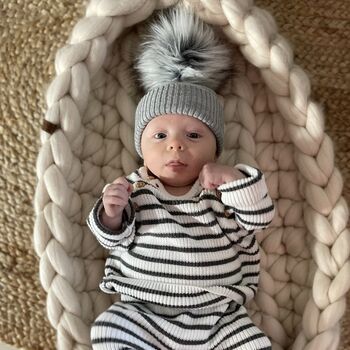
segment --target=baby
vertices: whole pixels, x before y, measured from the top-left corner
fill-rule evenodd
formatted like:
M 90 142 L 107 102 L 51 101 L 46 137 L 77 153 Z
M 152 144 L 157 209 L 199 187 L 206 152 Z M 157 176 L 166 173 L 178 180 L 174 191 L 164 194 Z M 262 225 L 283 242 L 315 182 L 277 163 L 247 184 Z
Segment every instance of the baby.
M 106 263 L 104 277 L 100 287 L 105 293 L 117 293 L 121 295 L 121 302 L 117 302 L 99 316 L 93 325 L 91 333 L 93 349 L 191 350 L 222 349 L 271 349 L 270 341 L 251 321 L 244 306 L 246 302 L 253 298 L 257 290 L 259 273 L 259 249 L 255 236 L 256 231 L 266 228 L 273 218 L 274 208 L 261 170 L 240 163 L 234 167 L 218 164 L 216 159 L 223 149 L 223 108 L 213 89 L 194 82 L 181 80 L 154 85 L 141 100 L 137 107 L 135 118 L 135 147 L 144 162 L 143 166 L 128 176 L 117 178 L 112 184 L 108 184 L 89 215 L 87 223 L 101 245 L 111 251 Z M 198 28 L 198 21 L 191 25 Z

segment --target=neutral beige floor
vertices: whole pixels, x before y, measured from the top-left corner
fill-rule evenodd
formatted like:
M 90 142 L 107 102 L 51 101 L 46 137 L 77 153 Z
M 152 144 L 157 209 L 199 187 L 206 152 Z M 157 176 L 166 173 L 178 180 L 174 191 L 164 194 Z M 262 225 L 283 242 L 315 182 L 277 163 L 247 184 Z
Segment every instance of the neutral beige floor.
M 16 349 L 0 342 L 0 350 L 14 350 Z

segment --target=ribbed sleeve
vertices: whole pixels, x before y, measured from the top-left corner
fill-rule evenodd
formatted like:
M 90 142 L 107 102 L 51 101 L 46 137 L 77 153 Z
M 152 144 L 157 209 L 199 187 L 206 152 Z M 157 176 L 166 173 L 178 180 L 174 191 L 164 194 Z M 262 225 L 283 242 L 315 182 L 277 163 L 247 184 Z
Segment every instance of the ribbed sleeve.
M 98 199 L 98 200 L 91 211 L 87 219 L 87 224 L 91 231 L 97 239 L 100 244 L 105 248 L 110 250 L 118 246 L 122 246 L 126 247 L 132 242 L 134 238 L 135 228 L 135 213 L 130 199 L 129 202 L 123 213 L 123 221 L 122 228 L 117 231 L 113 231 L 106 227 L 101 224 L 100 217 L 100 213 L 103 207 L 102 197 Z
M 218 189 L 221 193 L 221 199 L 224 204 L 232 208 L 237 222 L 241 227 L 247 230 L 260 230 L 266 228 L 272 221 L 274 214 L 274 206 L 268 192 L 264 176 L 260 170 L 243 164 L 235 165 L 237 169 L 242 170 L 248 177 L 227 183 L 218 187 Z

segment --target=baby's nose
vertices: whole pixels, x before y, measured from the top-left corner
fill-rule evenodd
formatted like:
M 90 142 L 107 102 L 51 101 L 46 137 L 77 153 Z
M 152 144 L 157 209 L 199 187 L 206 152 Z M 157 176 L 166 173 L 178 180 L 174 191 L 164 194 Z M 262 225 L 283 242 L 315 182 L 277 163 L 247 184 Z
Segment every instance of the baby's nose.
M 169 142 L 168 146 L 168 150 L 175 150 L 180 151 L 184 150 L 184 146 L 183 143 L 178 140 L 171 140 L 173 141 Z

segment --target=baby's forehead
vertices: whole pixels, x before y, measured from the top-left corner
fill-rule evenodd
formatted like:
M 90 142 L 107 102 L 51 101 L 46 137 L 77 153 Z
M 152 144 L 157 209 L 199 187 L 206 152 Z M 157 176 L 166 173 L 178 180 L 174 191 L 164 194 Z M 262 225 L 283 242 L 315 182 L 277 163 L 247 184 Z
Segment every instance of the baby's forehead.
M 194 117 L 185 115 L 175 114 L 167 114 L 165 115 L 161 115 L 156 117 L 151 120 L 148 124 L 149 127 L 159 127 L 174 126 L 185 127 L 190 126 L 198 128 L 207 128 L 207 125 L 200 120 Z

